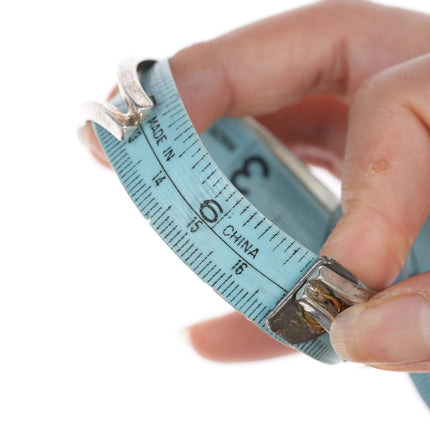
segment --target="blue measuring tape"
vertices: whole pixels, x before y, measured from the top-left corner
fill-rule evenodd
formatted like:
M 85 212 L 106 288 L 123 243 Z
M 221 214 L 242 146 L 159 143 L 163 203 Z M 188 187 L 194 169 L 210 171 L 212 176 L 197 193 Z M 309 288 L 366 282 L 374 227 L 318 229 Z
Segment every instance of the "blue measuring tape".
M 291 346 L 322 362 L 335 363 L 340 360 L 330 344 L 328 332 L 331 322 L 344 308 L 367 300 L 372 294 L 350 273 L 331 259 L 317 257 L 319 250 L 341 215 L 337 198 L 270 134 L 254 121 L 225 118 L 215 124 L 199 138 L 186 112 L 173 79 L 168 60 L 158 62 L 131 63 L 120 69 L 120 86 L 122 97 L 118 96 L 108 104 L 90 104 L 87 112 L 89 119 L 95 122 L 95 132 L 109 160 L 135 205 L 172 250 L 204 281 L 237 310 L 268 334 L 284 344 Z M 425 225 L 415 243 L 399 280 L 430 269 L 430 256 L 427 250 L 430 237 L 430 220 Z M 430 408 L 430 374 L 415 374 L 412 379 Z

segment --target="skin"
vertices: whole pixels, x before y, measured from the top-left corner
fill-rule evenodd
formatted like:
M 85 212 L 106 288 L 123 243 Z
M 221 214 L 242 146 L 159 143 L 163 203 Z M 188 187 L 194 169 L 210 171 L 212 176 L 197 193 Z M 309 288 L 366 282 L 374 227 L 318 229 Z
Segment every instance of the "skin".
M 306 162 L 326 167 L 342 179 L 342 206 L 344 215 L 320 252 L 335 258 L 372 289 L 380 292 L 369 303 L 348 309 L 337 318 L 330 333 L 333 346 L 346 359 L 365 363 L 379 368 L 402 371 L 430 371 L 430 273 L 425 273 L 391 286 L 404 263 L 413 242 L 430 213 L 430 16 L 359 1 L 331 1 L 321 2 L 255 23 L 210 41 L 192 46 L 177 53 L 170 61 L 178 88 L 196 129 L 201 132 L 223 115 L 253 115 L 284 141 L 286 145 Z M 189 331 L 190 341 L 200 354 L 217 361 L 241 361 L 268 358 L 290 353 L 289 349 L 274 341 L 237 313 L 192 326 Z M 109 165 L 91 129 L 87 127 L 81 130 L 81 136 L 97 159 Z

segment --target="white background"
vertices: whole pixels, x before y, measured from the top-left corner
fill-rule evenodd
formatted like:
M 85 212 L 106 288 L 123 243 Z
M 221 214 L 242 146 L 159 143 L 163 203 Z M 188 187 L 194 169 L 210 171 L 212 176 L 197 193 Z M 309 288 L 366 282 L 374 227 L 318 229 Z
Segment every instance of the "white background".
M 189 44 L 212 37 L 249 22 L 308 2 L 288 1 L 241 2 L 230 1 L 145 1 L 123 0 L 119 2 L 85 0 L 24 2 L 2 2 L 0 34 L 2 58 L 0 90 L 1 106 L 0 347 L 0 429 L 228 429 L 315 428 L 322 429 L 429 428 L 428 412 L 406 375 L 383 372 L 352 364 L 329 367 L 301 355 L 257 363 L 229 365 L 211 363 L 197 356 L 180 335 L 181 330 L 196 321 L 228 312 L 230 308 L 169 251 L 134 207 L 112 172 L 98 165 L 76 138 L 80 104 L 87 99 L 103 100 L 115 81 L 117 62 L 128 55 L 162 58 Z M 383 2 L 430 11 L 428 2 L 399 0 Z

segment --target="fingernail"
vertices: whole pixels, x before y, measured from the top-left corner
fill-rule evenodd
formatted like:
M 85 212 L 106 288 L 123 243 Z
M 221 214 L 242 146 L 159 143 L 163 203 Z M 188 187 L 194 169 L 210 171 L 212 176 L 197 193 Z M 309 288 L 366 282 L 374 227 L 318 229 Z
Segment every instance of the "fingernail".
M 330 335 L 331 343 L 338 354 L 346 360 L 356 362 L 371 364 L 392 364 L 411 363 L 430 359 L 430 307 L 421 295 L 414 295 L 392 296 L 375 300 L 365 304 L 353 306 L 340 314 L 335 320 L 331 328 Z

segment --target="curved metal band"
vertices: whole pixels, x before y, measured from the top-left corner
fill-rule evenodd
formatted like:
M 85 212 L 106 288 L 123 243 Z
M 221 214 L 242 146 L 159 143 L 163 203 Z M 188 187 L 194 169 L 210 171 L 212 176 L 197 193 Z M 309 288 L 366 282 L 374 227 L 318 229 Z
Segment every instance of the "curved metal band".
M 139 75 L 154 64 L 155 61 L 149 60 L 142 61 L 130 58 L 122 62 L 118 68 L 118 84 L 119 90 L 128 108 L 128 112 L 123 112 L 117 107 L 107 102 L 101 103 L 91 101 L 84 104 L 84 114 L 86 119 L 100 125 L 111 133 L 115 137 L 119 140 L 123 140 L 127 138 L 135 131 L 137 127 L 149 114 L 153 106 L 153 102 L 144 91 L 139 80 Z
M 278 177 L 282 190 L 277 187 L 276 178 L 269 188 L 264 188 L 258 176 L 252 176 L 252 182 L 259 194 L 251 192 L 246 198 L 237 196 L 237 191 L 229 181 L 236 156 L 235 139 L 239 140 L 242 153 L 245 143 L 254 142 L 255 137 L 248 134 L 250 127 L 237 120 L 225 119 L 205 137 L 205 143 L 212 148 L 227 171 L 221 172 L 197 137 L 188 118 L 182 121 L 183 109 L 167 61 L 156 65 L 142 76 L 142 82 L 149 92 L 157 97 L 152 118 L 165 134 L 164 140 L 154 136 L 151 127 L 140 126 L 131 142 L 118 142 L 108 133 L 98 127 L 94 127 L 101 143 L 129 194 L 143 215 L 150 220 L 153 227 L 179 257 L 226 300 L 263 330 L 282 342 L 291 345 L 322 362 L 333 363 L 338 360 L 324 331 L 329 329 L 332 319 L 347 305 L 366 301 L 372 294 L 361 288 L 356 279 L 332 262 L 323 264 L 311 250 L 319 248 L 324 237 L 312 225 L 321 226 L 326 233 L 332 224 L 330 205 L 311 205 L 308 210 L 312 216 L 306 218 L 308 206 L 297 206 L 298 201 L 306 199 L 312 202 L 318 188 L 307 186 L 302 174 Z M 119 70 L 120 90 L 130 111 L 126 113 L 108 104 L 93 103 L 88 106 L 87 118 L 95 121 L 120 140 L 130 134 L 152 109 L 152 103 L 139 84 L 139 73 L 154 62 L 123 62 Z M 430 232 L 430 219 L 418 237 L 413 249 L 410 268 L 405 277 L 430 270 L 428 247 Z M 429 375 L 420 374 L 413 377 L 422 395 L 430 406 Z M 217 203 L 218 196 L 223 203 L 223 211 L 214 210 L 209 215 L 218 215 L 216 224 L 204 217 L 208 202 Z M 283 188 L 294 192 L 298 179 L 302 182 L 295 202 L 280 204 Z M 285 329 L 291 337 L 291 325 L 296 324 L 298 328 L 293 339 L 282 335 L 277 329 Z M 280 190 L 273 202 L 260 190 L 272 190 Z M 252 149 L 269 161 L 273 156 L 258 146 Z M 176 102 L 179 107 L 167 122 L 165 112 Z M 246 252 L 252 244 L 257 244 L 252 259 L 259 252 L 257 261 L 251 260 Z M 252 205 L 251 198 L 255 199 L 256 207 L 266 204 L 267 218 Z M 301 280 L 298 273 L 305 271 L 314 261 L 315 265 Z M 269 163 L 276 174 L 279 157 Z M 283 307 L 283 312 L 268 314 L 278 305 Z M 285 304 L 285 291 L 292 306 L 290 310 Z M 297 241 L 285 233 L 291 229 Z M 289 172 L 297 172 L 287 162 Z M 308 342 L 302 343 L 308 335 L 302 328 L 309 332 Z M 215 246 L 208 239 L 213 234 Z M 300 213 L 293 212 L 297 208 L 302 208 Z M 276 219 L 276 225 L 271 223 L 270 219 Z M 279 206 L 282 217 L 275 209 Z M 308 250 L 300 243 L 307 243 Z

